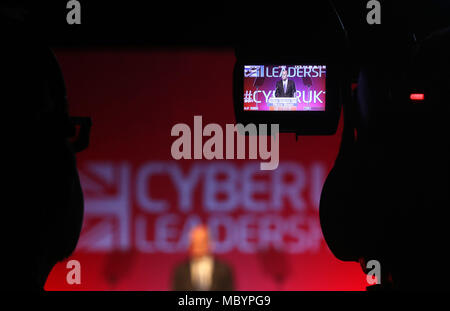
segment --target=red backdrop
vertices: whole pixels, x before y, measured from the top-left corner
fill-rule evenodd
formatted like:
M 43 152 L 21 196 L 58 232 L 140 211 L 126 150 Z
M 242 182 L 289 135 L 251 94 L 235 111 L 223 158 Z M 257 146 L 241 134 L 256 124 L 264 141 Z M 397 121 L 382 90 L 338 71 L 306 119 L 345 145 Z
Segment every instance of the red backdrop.
M 77 157 L 85 198 L 85 216 L 82 234 L 76 252 L 67 260 L 76 259 L 81 263 L 81 285 L 66 284 L 66 261 L 54 266 L 45 288 L 49 290 L 169 290 L 171 274 L 176 264 L 186 257 L 187 233 L 192 226 L 201 221 L 208 224 L 216 239 L 215 248 L 217 256 L 230 264 L 234 272 L 237 290 L 363 290 L 367 284 L 359 264 L 341 262 L 334 258 L 323 240 L 318 217 L 318 203 L 321 187 L 338 151 L 340 134 L 327 137 L 300 137 L 297 143 L 293 134 L 280 134 L 280 165 L 275 171 L 259 171 L 259 160 L 174 160 L 171 155 L 171 127 L 178 123 L 186 123 L 193 129 L 194 115 L 202 115 L 204 125 L 211 123 L 225 124 L 234 123 L 232 93 L 232 74 L 235 58 L 232 50 L 131 50 L 56 50 L 64 75 L 73 116 L 91 116 L 93 120 L 91 146 Z

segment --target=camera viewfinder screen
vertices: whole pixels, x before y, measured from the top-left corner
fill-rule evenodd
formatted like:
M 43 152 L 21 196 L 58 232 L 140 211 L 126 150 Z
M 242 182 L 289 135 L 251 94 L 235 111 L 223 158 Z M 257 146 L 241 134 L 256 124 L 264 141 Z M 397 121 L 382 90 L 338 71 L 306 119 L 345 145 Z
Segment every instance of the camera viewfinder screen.
M 283 66 L 273 65 L 244 65 L 244 111 L 325 111 L 326 89 L 326 65 L 287 65 Z

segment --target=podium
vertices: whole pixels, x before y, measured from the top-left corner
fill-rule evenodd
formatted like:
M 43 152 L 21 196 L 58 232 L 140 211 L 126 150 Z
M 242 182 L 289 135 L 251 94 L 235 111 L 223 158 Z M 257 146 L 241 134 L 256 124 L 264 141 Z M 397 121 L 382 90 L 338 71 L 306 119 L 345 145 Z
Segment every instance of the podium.
M 297 108 L 297 98 L 295 97 L 270 97 L 268 101 L 268 105 L 270 108 L 270 110 L 296 110 Z

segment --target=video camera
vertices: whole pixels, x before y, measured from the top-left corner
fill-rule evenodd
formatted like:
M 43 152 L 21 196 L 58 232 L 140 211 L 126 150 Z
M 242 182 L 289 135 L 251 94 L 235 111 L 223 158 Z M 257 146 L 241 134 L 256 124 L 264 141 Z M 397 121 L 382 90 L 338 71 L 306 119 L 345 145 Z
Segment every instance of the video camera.
M 443 255 L 442 245 L 449 239 L 448 213 L 443 207 L 448 205 L 448 104 L 450 27 L 416 38 L 413 27 L 403 23 L 396 23 L 401 8 L 393 9 L 384 3 L 385 15 L 381 26 L 365 25 L 365 15 L 357 16 L 351 44 L 339 14 L 330 1 L 321 1 L 321 9 L 306 7 L 313 4 L 301 4 L 301 12 L 320 12 L 322 17 L 303 15 L 293 21 L 280 22 L 273 32 L 268 29 L 236 48 L 236 64 L 234 70 L 234 106 L 236 122 L 244 124 L 255 123 L 279 124 L 280 132 L 291 132 L 297 135 L 330 135 L 336 132 L 342 109 L 344 118 L 340 149 L 333 167 L 326 178 L 321 195 L 319 212 L 322 233 L 332 253 L 341 260 L 360 262 L 365 272 L 365 264 L 374 258 L 383 265 L 383 280 L 391 279 L 390 283 L 400 288 L 425 287 L 430 284 L 435 288 L 448 287 L 439 277 L 439 267 L 435 267 L 435 260 Z M 414 257 L 422 273 L 409 273 L 418 267 L 404 259 Z

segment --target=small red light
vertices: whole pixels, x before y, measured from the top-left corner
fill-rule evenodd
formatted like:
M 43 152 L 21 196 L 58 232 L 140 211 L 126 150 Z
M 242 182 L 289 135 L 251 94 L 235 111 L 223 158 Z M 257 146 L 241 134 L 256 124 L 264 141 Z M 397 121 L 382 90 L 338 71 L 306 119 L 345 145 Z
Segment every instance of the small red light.
M 410 94 L 410 99 L 413 100 L 420 101 L 424 100 L 424 94 L 422 93 L 414 93 Z

